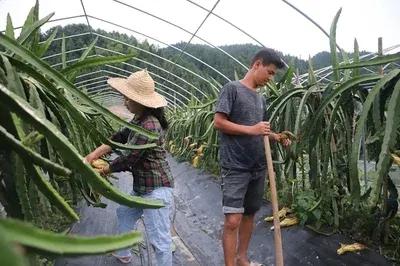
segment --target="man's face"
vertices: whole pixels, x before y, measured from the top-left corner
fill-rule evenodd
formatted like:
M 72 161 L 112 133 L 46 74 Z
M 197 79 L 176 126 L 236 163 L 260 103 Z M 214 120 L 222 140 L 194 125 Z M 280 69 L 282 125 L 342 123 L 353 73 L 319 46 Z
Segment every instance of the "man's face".
M 257 61 L 255 65 L 255 81 L 257 85 L 257 87 L 261 87 L 266 85 L 270 80 L 272 80 L 277 71 L 277 67 L 273 64 L 263 65 L 261 61 Z

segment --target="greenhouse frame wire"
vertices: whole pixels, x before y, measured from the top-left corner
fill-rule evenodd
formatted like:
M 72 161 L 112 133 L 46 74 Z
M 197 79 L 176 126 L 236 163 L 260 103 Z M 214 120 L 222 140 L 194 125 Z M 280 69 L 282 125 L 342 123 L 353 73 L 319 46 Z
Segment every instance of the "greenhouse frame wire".
M 177 91 L 173 90 L 172 88 L 167 86 L 162 83 L 155 81 L 156 86 L 158 83 L 159 85 L 168 89 L 175 92 L 176 93 L 187 100 L 190 101 L 190 99 L 186 96 Z M 114 66 L 108 65 L 105 66 L 111 67 L 120 71 L 127 73 L 127 75 L 122 75 L 124 74 L 120 75 L 124 77 L 124 78 L 128 77 L 131 72 L 124 69 L 119 68 Z M 196 96 L 190 93 L 186 90 L 183 90 L 189 94 L 189 97 L 192 97 L 197 100 L 200 101 Z M 157 76 L 156 74 L 149 71 L 148 72 L 153 76 Z M 140 69 L 140 67 L 136 66 L 131 66 L 137 69 Z M 110 73 L 115 74 L 117 73 L 110 72 Z M 186 107 L 186 104 L 185 105 Z
M 91 84 L 86 84 L 85 87 L 89 90 L 93 89 L 93 87 L 89 87 L 89 85 L 97 84 L 97 83 L 102 82 L 104 81 L 97 81 L 99 82 L 89 83 Z M 155 82 L 155 83 L 170 90 L 174 91 L 173 89 L 160 83 L 156 81 Z M 177 91 L 174 92 L 188 101 L 191 100 Z M 113 67 L 121 71 L 126 72 L 129 74 L 131 73 L 131 72 L 121 68 Z M 77 59 L 72 59 L 65 62 L 68 63 L 74 62 L 79 60 L 79 58 L 75 58 Z M 183 91 L 187 92 L 190 96 L 191 95 L 197 100 L 200 101 L 196 96 L 191 94 L 190 92 L 186 90 Z M 62 63 L 58 63 L 51 65 L 51 67 L 56 67 L 62 65 Z M 101 55 L 91 55 L 93 56 L 88 56 L 88 58 L 97 57 L 105 57 Z M 129 64 L 125 63 L 125 65 L 127 65 L 131 67 L 136 67 L 134 68 L 140 69 L 139 67 Z M 130 75 L 121 75 L 125 78 Z M 106 66 L 110 66 L 112 65 L 108 65 Z M 80 86 L 80 88 L 82 87 L 84 86 Z

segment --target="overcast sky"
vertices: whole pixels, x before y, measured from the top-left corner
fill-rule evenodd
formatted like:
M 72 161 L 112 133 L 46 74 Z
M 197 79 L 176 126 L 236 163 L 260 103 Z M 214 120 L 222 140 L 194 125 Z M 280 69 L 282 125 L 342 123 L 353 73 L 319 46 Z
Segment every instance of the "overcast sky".
M 321 31 L 293 9 L 280 0 L 220 0 L 214 12 L 242 29 L 266 46 L 306 59 L 311 55 L 324 50 L 329 50 L 329 40 Z M 337 29 L 337 40 L 339 45 L 348 51 L 352 51 L 354 38 L 357 38 L 361 50 L 377 51 L 377 37 L 383 37 L 383 47 L 389 47 L 400 43 L 400 0 L 288 0 L 312 18 L 328 32 L 333 18 L 341 6 L 342 10 Z M 143 13 L 111 0 L 83 0 L 87 14 L 116 23 L 155 38 L 163 42 L 171 44 L 181 41 L 187 41 L 191 38 L 190 34 Z M 131 5 L 178 25 L 190 32 L 195 32 L 208 13 L 186 0 L 119 0 Z M 203 39 L 214 45 L 249 43 L 256 43 L 254 40 L 211 14 L 197 34 Z M 29 10 L 34 4 L 35 0 L 0 0 L 0 30 L 5 28 L 7 12 L 11 14 L 14 26 L 21 26 Z M 55 11 L 54 19 L 77 15 L 82 15 L 83 11 L 80 0 L 40 0 L 40 13 L 41 17 Z M 89 21 L 94 28 L 99 28 L 110 31 L 114 30 L 130 34 L 141 40 L 145 38 L 139 35 L 91 18 Z M 66 20 L 61 22 L 50 23 L 44 29 L 60 24 L 79 23 L 87 23 L 84 18 Z M 217 0 L 191 0 L 210 10 Z M 194 38 L 192 43 L 203 43 L 200 39 Z

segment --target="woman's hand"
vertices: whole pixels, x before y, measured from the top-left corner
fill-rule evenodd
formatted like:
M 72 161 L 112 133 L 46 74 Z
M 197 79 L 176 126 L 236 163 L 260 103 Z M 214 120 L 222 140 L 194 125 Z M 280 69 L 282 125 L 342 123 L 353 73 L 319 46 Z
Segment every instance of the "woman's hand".
M 88 154 L 86 157 L 83 158 L 85 159 L 83 160 L 84 162 L 89 164 L 91 165 L 93 160 L 95 160 L 99 158 L 95 158 L 93 155 L 93 153 Z
M 105 176 L 107 176 L 110 172 L 110 170 L 109 165 L 106 166 L 100 169 L 98 168 L 93 169 L 100 174 L 100 175 L 104 177 Z
M 103 144 L 97 148 L 92 152 L 87 155 L 84 159 L 84 162 L 86 162 L 90 164 L 93 162 L 91 161 L 98 159 L 104 155 L 107 154 L 112 151 L 111 147 L 109 145 Z

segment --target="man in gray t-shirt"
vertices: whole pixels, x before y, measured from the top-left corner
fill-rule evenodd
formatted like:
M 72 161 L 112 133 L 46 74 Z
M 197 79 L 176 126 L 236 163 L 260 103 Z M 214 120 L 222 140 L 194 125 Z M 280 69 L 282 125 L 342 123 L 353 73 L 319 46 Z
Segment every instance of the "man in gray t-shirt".
M 251 126 L 263 121 L 269 121 L 266 112 L 266 104 L 264 99 L 258 92 L 247 87 L 239 81 L 234 81 L 225 85 L 221 90 L 218 102 L 214 111 L 228 116 L 229 121 L 240 125 Z M 266 169 L 266 163 L 263 140 L 263 135 L 230 135 L 221 131 L 219 132 L 220 142 L 220 164 L 222 168 L 239 170 L 244 171 L 254 171 Z
M 268 134 L 271 140 L 279 140 L 278 136 L 270 130 L 266 108 L 266 102 L 256 89 L 267 84 L 276 73 L 278 68 L 283 68 L 284 64 L 274 50 L 266 48 L 261 50 L 253 57 L 249 70 L 241 81 L 230 82 L 222 88 L 215 108 L 214 125 L 219 132 L 220 144 L 221 185 L 223 197 L 223 210 L 225 217 L 223 233 L 223 244 L 225 265 L 250 265 L 247 252 L 253 228 L 254 216 L 261 206 L 264 189 L 264 182 L 266 175 L 266 162 L 264 148 L 263 136 Z M 291 141 L 285 140 L 281 143 L 288 146 Z

